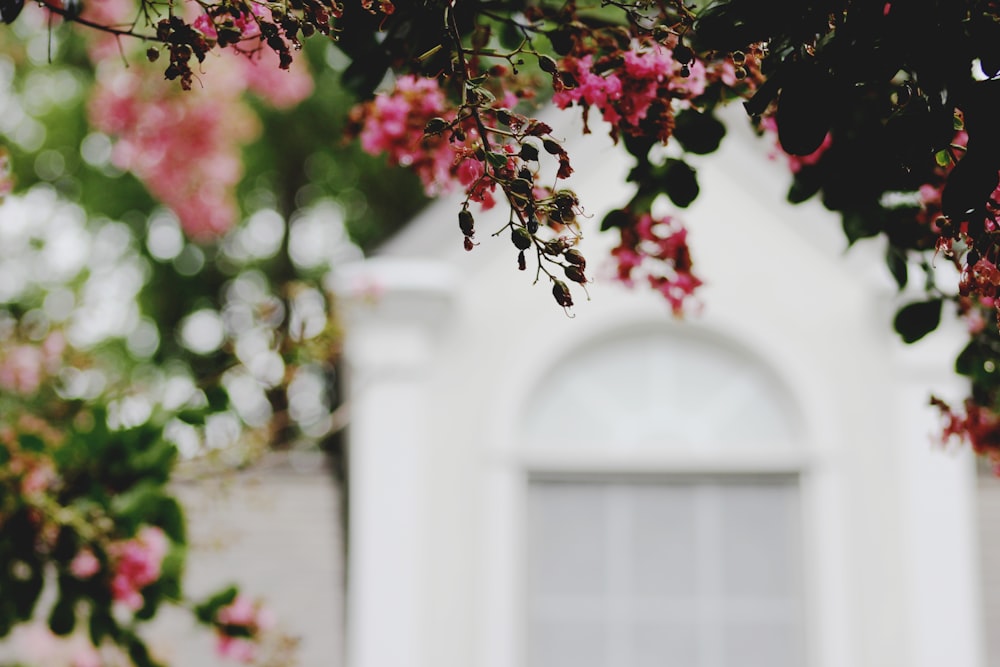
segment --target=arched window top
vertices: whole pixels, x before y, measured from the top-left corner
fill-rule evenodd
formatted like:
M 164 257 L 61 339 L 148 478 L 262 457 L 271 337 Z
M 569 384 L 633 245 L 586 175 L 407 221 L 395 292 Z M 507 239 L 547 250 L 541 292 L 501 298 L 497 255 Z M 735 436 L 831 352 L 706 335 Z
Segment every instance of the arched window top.
M 778 375 L 753 353 L 706 330 L 657 327 L 620 332 L 594 341 L 555 363 L 526 398 L 519 426 L 519 441 L 530 450 L 577 450 L 682 452 L 696 450 L 701 453 L 734 454 L 762 451 L 785 452 L 797 448 L 803 435 L 796 401 Z

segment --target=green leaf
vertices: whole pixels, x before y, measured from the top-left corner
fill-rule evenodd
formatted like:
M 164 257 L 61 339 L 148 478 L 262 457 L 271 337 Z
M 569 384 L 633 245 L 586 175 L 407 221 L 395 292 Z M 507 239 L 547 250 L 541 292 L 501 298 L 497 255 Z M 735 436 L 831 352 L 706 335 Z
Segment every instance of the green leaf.
M 32 434 L 22 434 L 18 436 L 18 443 L 21 449 L 28 452 L 39 453 L 43 452 L 45 449 L 45 442 L 39 437 Z
M 910 344 L 919 340 L 935 329 L 936 329 L 940 322 L 943 299 L 935 298 L 925 301 L 910 303 L 899 310 L 894 320 L 894 327 L 905 343 Z
M 793 180 L 787 195 L 787 200 L 791 203 L 796 204 L 804 202 L 816 194 L 822 188 L 822 170 L 812 165 L 807 165 L 794 175 Z
M 524 38 L 523 32 L 512 18 L 504 21 L 498 36 L 499 42 L 504 49 L 511 50 L 517 49 L 521 44 Z
M 136 667 L 159 667 L 158 663 L 153 661 L 145 644 L 138 636 L 133 633 L 128 633 L 125 638 L 128 652 L 130 658 Z
M 700 191 L 695 170 L 682 160 L 670 158 L 666 160 L 659 179 L 664 191 L 675 205 L 682 208 L 689 206 L 697 197 Z
M 492 152 L 487 152 L 486 157 L 490 165 L 496 169 L 501 169 L 506 167 L 508 160 L 510 156 L 504 153 Z
M 673 136 L 681 145 L 685 151 L 698 154 L 708 154 L 717 150 L 726 133 L 725 125 L 715 118 L 710 112 L 702 113 L 693 109 L 686 109 L 676 115 Z
M 634 217 L 627 212 L 621 209 L 613 209 L 606 214 L 600 227 L 601 231 L 607 231 L 611 229 L 627 227 L 633 223 Z
M 48 625 L 54 634 L 60 636 L 65 636 L 71 634 L 75 627 L 76 622 L 75 605 L 76 601 L 63 595 L 54 606 L 49 616 Z
M 121 632 L 108 610 L 95 607 L 91 613 L 89 621 L 89 635 L 93 645 L 98 646 L 106 636 L 116 640 L 120 636 Z
M 211 596 L 203 602 L 195 606 L 194 610 L 195 614 L 199 621 L 206 624 L 211 623 L 219 609 L 232 603 L 238 594 L 238 590 L 236 586 L 231 586 Z
M 842 214 L 842 225 L 849 244 L 852 245 L 860 239 L 874 236 L 878 234 L 880 230 L 877 224 L 867 215 L 858 211 L 844 211 Z
M 908 272 L 906 255 L 905 251 L 893 246 L 889 246 L 886 253 L 886 260 L 887 266 L 899 289 L 902 290 L 906 286 L 908 279 Z

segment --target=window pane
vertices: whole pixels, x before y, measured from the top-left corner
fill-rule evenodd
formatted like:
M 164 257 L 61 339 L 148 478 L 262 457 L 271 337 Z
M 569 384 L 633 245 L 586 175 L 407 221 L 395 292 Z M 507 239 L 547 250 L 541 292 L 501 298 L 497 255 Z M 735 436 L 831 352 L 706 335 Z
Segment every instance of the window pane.
M 683 482 L 533 482 L 529 487 L 527 660 L 532 667 L 657 667 L 675 665 L 686 667 L 799 667 L 803 653 L 799 574 L 798 490 L 793 479 L 695 479 Z
M 662 667 L 674 665 L 688 667 L 694 667 L 701 664 L 699 646 L 699 640 L 696 623 L 693 619 L 686 623 L 669 626 L 649 623 L 636 623 L 633 636 L 634 646 L 634 667 Z
M 537 621 L 529 628 L 528 647 L 528 667 L 603 667 L 606 663 L 606 640 L 603 624 L 597 621 Z
M 797 488 L 789 484 L 724 485 L 720 487 L 721 497 L 723 589 L 727 597 L 789 597 L 797 593 L 798 536 L 796 528 Z
M 797 623 L 774 624 L 754 623 L 743 623 L 739 624 L 727 624 L 724 633 L 725 665 L 744 667 L 799 667 L 803 661 L 799 637 L 799 627 Z
M 607 509 L 602 485 L 548 483 L 532 485 L 528 500 L 529 529 L 528 582 L 530 595 L 594 596 L 603 595 L 606 589 L 606 557 Z
M 630 593 L 639 598 L 661 597 L 690 599 L 696 596 L 698 558 L 696 548 L 696 535 L 695 486 L 670 485 L 633 485 L 630 495 L 632 503 L 631 557 L 633 565 L 630 574 Z

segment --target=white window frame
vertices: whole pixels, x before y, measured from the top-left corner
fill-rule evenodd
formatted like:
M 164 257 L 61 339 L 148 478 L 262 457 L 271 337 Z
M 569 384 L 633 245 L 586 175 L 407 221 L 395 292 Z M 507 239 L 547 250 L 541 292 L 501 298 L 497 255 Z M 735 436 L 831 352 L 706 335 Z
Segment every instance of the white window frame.
M 806 655 L 803 667 L 856 667 L 848 598 L 847 539 L 844 511 L 844 480 L 829 452 L 830 441 L 815 432 L 823 428 L 813 413 L 816 401 L 805 394 L 803 411 L 806 424 L 801 447 L 793 451 L 747 450 L 736 456 L 726 456 L 633 451 L 615 454 L 528 450 L 520 445 L 514 426 L 498 429 L 483 461 L 483 525 L 490 528 L 482 534 L 480 560 L 481 589 L 476 664 L 485 667 L 523 667 L 525 654 L 525 600 L 526 505 L 529 480 L 536 475 L 656 475 L 665 477 L 683 475 L 792 475 L 798 478 L 802 521 L 802 603 L 805 617 L 803 643 Z M 630 326 L 618 326 L 596 337 L 597 341 L 653 328 L 647 323 Z M 778 354 L 761 355 L 740 346 L 742 352 L 775 371 L 789 365 L 773 363 Z M 684 335 L 709 335 L 721 345 L 728 345 L 730 340 L 714 331 L 700 331 L 690 322 Z M 534 378 L 539 381 L 552 366 L 539 363 Z M 522 406 L 509 405 L 500 414 L 517 415 Z M 668 335 L 679 330 L 656 324 L 655 329 Z M 578 341 L 583 348 L 596 339 Z M 795 390 L 809 383 L 792 382 Z M 506 424 L 517 424 L 517 418 L 507 418 Z M 778 373 L 786 381 L 788 373 Z

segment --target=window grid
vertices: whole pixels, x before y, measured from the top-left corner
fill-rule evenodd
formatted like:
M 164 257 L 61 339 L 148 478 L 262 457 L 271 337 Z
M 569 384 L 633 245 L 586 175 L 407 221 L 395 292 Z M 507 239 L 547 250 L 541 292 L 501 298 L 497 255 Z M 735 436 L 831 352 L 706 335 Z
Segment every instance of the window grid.
M 537 589 L 528 591 L 529 667 L 563 667 L 550 662 L 531 648 L 546 639 L 542 627 L 589 627 L 602 636 L 581 637 L 587 644 L 604 645 L 598 656 L 590 652 L 574 667 L 611 667 L 652 665 L 639 643 L 644 629 L 674 628 L 681 643 L 690 639 L 685 626 L 696 639 L 693 667 L 733 667 L 734 655 L 727 655 L 727 645 L 739 632 L 762 627 L 778 631 L 778 643 L 784 642 L 788 665 L 801 665 L 801 612 L 797 543 L 797 485 L 787 477 L 779 481 L 739 480 L 653 484 L 648 483 L 539 481 L 530 483 L 529 512 L 546 513 L 545 503 L 557 499 L 560 491 L 590 494 L 598 516 L 586 518 L 595 530 L 591 547 L 603 549 L 603 566 L 592 574 L 604 578 L 604 586 L 585 594 L 545 591 L 537 572 L 531 577 Z M 787 572 L 784 593 L 734 595 L 726 590 L 726 555 L 738 554 L 738 546 L 725 543 L 727 492 L 743 493 L 747 490 L 764 489 L 766 503 L 775 504 L 780 542 L 775 548 L 796 551 L 783 557 L 793 565 Z M 638 597 L 630 579 L 643 541 L 637 517 L 651 489 L 682 506 L 689 501 L 693 515 L 694 572 L 695 594 L 683 596 L 645 591 Z M 533 561 L 544 557 L 542 544 L 529 544 L 529 571 Z M 543 526 L 532 535 L 536 542 L 544 542 L 554 534 Z M 729 497 L 730 505 L 741 496 Z M 567 510 L 565 502 L 557 513 Z

